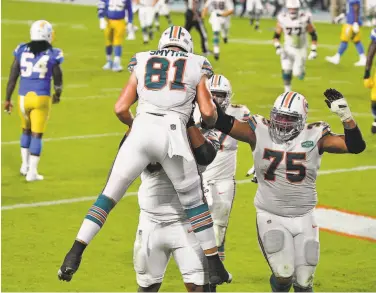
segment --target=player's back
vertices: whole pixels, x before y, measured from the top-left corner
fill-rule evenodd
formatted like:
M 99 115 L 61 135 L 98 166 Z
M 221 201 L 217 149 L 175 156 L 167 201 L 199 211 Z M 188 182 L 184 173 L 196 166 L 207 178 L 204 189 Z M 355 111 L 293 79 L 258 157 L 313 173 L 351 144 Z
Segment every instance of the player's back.
M 20 74 L 21 78 L 20 80 L 19 95 L 23 96 L 30 92 L 35 92 L 39 96 L 50 96 L 51 80 L 53 72 L 53 68 L 56 64 L 60 64 L 63 60 L 63 55 L 61 50 L 56 48 L 50 48 L 35 55 L 32 53 L 28 44 L 21 44 L 14 50 L 14 55 L 20 64 Z
M 251 125 L 255 130 L 257 141 L 255 149 L 253 153 L 254 161 L 258 183 L 258 187 L 255 199 L 255 205 L 256 207 L 281 216 L 299 216 L 305 214 L 314 208 L 317 202 L 316 181 L 317 174 L 321 161 L 321 156 L 317 145 L 318 141 L 330 131 L 329 127 L 326 123 L 320 122 L 307 125 L 296 138 L 282 144 L 275 143 L 272 139 L 269 132 L 269 122 L 261 116 L 255 115 L 249 120 Z
M 349 24 L 353 24 L 355 21 L 355 13 L 353 5 L 355 5 L 353 4 L 359 5 L 359 12 L 358 21 L 357 21 L 359 25 L 362 25 L 362 12 L 363 10 L 362 5 L 362 1 L 360 0 L 347 0 L 346 5 L 346 22 Z
M 98 6 L 99 13 L 103 13 L 108 19 L 115 20 L 124 19 L 126 10 L 127 0 L 115 0 L 117 1 L 109 0 L 100 0 Z
M 138 101 L 137 113 L 153 111 L 152 112 L 161 114 L 172 113 L 177 113 L 183 120 L 188 121 L 192 110 L 192 106 L 196 95 L 196 88 L 206 70 L 212 72 L 211 64 L 204 57 L 189 53 L 167 49 L 157 50 L 138 53 L 132 58 L 128 68 L 136 74 L 138 83 L 137 87 Z M 171 32 L 178 34 L 180 32 Z

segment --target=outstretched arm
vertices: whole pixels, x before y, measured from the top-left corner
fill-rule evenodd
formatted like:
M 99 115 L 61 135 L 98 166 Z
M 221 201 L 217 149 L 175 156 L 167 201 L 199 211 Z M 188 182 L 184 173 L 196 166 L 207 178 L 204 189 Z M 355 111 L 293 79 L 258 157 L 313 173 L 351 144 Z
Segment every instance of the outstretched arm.
M 11 66 L 11 68 L 9 78 L 7 85 L 6 94 L 5 106 L 5 111 L 10 114 L 13 106 L 11 101 L 11 97 L 15 88 L 19 76 L 20 70 L 20 65 L 19 61 L 15 58 Z
M 364 151 L 366 147 L 366 144 L 362 137 L 361 132 L 352 116 L 347 102 L 341 93 L 333 89 L 327 89 L 324 94 L 326 98 L 325 102 L 326 102 L 331 111 L 337 114 L 340 118 L 343 124 L 344 128 L 344 135 L 334 135 L 330 134 L 321 138 L 318 145 L 321 153 L 325 152 L 341 154 L 342 153 L 349 153 L 358 154 Z
M 133 122 L 133 116 L 130 110 L 130 108 L 137 100 L 137 79 L 135 73 L 132 73 L 128 81 L 128 82 L 123 89 L 115 105 L 115 113 L 119 120 L 123 123 L 131 127 Z
M 210 127 L 214 126 L 215 123 L 217 119 L 217 115 L 216 106 L 213 102 L 213 99 L 208 87 L 207 83 L 207 79 L 208 79 L 206 75 L 202 75 L 201 79 L 196 89 L 196 98 L 203 121 Z

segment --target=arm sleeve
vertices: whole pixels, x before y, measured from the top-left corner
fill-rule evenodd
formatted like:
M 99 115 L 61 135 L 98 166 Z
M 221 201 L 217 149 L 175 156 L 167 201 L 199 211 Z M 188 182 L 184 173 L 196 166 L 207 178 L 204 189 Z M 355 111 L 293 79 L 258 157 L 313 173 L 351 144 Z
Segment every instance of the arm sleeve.
M 210 79 L 213 75 L 214 74 L 213 69 L 209 61 L 205 58 L 205 59 L 202 66 L 201 71 L 201 75 L 205 75 Z
M 126 0 L 127 13 L 128 17 L 128 23 L 133 23 L 133 15 L 132 4 L 132 0 Z
M 98 14 L 98 18 L 104 18 L 106 14 L 106 5 L 105 1 L 101 0 L 98 1 L 97 10 Z
M 136 53 L 131 59 L 129 63 L 128 64 L 128 70 L 131 74 L 133 72 L 137 64 Z

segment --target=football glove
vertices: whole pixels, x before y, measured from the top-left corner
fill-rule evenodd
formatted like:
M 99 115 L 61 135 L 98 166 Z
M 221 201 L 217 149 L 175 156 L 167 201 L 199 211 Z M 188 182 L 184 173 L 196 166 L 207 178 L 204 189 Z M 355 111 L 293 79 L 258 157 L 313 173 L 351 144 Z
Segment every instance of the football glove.
M 279 42 L 278 42 L 274 43 L 274 44 L 276 51 L 276 55 L 281 55 L 282 53 L 283 52 Z
M 357 22 L 354 22 L 352 25 L 352 32 L 353 30 L 354 34 L 357 34 L 359 31 L 360 30 L 359 25 Z
M 60 97 L 58 95 L 54 94 L 53 93 L 52 102 L 54 104 L 56 104 L 60 102 Z
M 99 25 L 101 30 L 102 30 L 106 29 L 107 25 L 107 20 L 106 22 L 105 18 L 100 18 L 99 21 Z
M 74 273 L 78 270 L 81 260 L 82 256 L 72 252 L 68 252 L 66 256 L 62 265 L 58 271 L 58 279 L 60 280 L 69 282 L 72 278 Z
M 11 99 L 10 101 L 5 101 L 4 108 L 4 112 L 8 113 L 6 114 L 11 114 L 13 106 Z
M 316 50 L 311 50 L 308 56 L 308 60 L 311 60 L 316 59 L 318 54 L 317 54 Z
M 324 93 L 325 98 L 326 97 L 325 101 L 331 111 L 339 116 L 342 122 L 353 118 L 348 104 L 346 100 L 341 93 L 334 89 L 329 88 L 331 89 L 327 89 Z

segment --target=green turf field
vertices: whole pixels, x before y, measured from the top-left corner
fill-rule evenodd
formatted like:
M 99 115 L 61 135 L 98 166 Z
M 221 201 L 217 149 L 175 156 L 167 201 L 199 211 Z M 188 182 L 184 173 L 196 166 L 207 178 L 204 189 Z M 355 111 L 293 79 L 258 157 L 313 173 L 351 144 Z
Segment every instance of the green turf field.
M 4 0 L 2 4 L 2 100 L 4 95 L 9 68 L 12 61 L 12 50 L 21 42 L 27 41 L 29 37 L 28 20 L 46 19 L 56 24 L 56 47 L 62 48 L 65 54 L 64 70 L 64 90 L 61 103 L 53 107 L 45 138 L 77 137 L 72 139 L 45 141 L 39 172 L 46 176 L 43 182 L 28 183 L 19 175 L 20 159 L 19 148 L 20 122 L 16 109 L 12 115 L 2 115 L 2 206 L 96 196 L 102 189 L 121 136 L 126 129 L 113 114 L 113 105 L 129 74 L 101 71 L 104 63 L 104 39 L 97 20 L 95 8 L 58 4 L 39 4 Z M 124 199 L 112 213 L 103 229 L 86 251 L 80 269 L 71 283 L 58 282 L 56 273 L 73 241 L 92 200 L 67 204 L 7 210 L 2 211 L 2 291 L 135 291 L 137 287 L 132 262 L 133 243 L 138 217 L 137 197 L 131 196 Z M 325 104 L 322 93 L 327 87 L 334 87 L 343 92 L 347 98 L 368 144 L 367 150 L 360 155 L 324 155 L 322 170 L 346 169 L 359 166 L 376 166 L 376 137 L 370 134 L 371 119 L 369 93 L 362 85 L 363 69 L 352 67 L 358 57 L 352 44 L 338 67 L 325 62 L 324 57 L 335 53 L 339 40 L 340 25 L 317 24 L 319 39 L 318 60 L 308 61 L 306 81 L 293 81 L 294 89 L 307 97 L 311 112 L 308 121 L 324 120 L 330 123 L 333 131 L 342 132 L 340 120 L 331 114 Z M 253 113 L 267 115 L 274 100 L 283 90 L 280 75 L 280 64 L 273 47 L 261 41 L 271 40 L 274 21 L 262 21 L 262 33 L 256 33 L 250 29 L 246 19 L 233 18 L 229 45 L 221 45 L 222 53 L 221 60 L 216 62 L 209 56 L 216 73 L 225 74 L 233 84 L 234 102 L 247 105 Z M 220 291 L 269 291 L 269 269 L 259 250 L 256 237 L 253 197 L 257 186 L 249 183 L 239 185 L 227 236 L 227 267 L 234 277 L 233 284 L 221 286 Z M 375 273 L 376 243 L 321 232 L 321 257 L 315 280 L 315 291 L 376 291 Z M 372 182 L 376 176 L 376 170 L 320 175 L 317 185 L 321 204 L 376 216 L 375 188 Z M 175 264 L 171 261 L 161 291 L 185 291 Z M 138 31 L 136 41 L 126 42 L 124 50 L 123 66 L 138 51 L 157 48 L 157 39 L 147 46 L 142 45 L 141 35 Z M 244 179 L 246 172 L 252 164 L 251 151 L 245 144 L 240 144 L 237 179 Z M 173 20 L 175 24 L 183 25 L 183 16 L 175 14 Z M 369 29 L 364 29 L 364 43 L 368 46 Z M 195 46 L 199 49 L 198 33 L 194 32 Z M 137 181 L 129 191 L 137 191 Z M 16 93 L 12 99 L 16 105 Z

